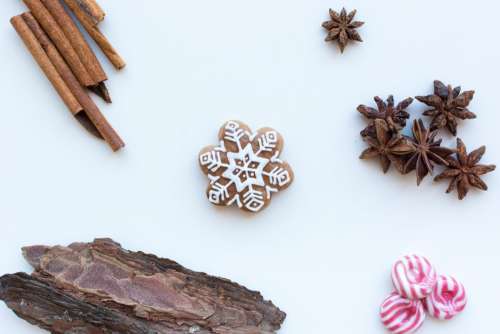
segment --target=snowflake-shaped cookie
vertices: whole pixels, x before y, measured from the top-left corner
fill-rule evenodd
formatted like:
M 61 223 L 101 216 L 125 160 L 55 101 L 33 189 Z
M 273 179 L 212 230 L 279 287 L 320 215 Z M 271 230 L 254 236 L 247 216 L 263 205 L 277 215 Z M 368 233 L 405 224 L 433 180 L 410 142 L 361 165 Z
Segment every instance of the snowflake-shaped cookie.
M 210 181 L 207 191 L 207 196 L 210 202 L 216 205 L 225 206 L 235 204 L 240 208 L 252 212 L 259 212 L 270 203 L 272 193 L 280 191 L 288 187 L 292 182 L 294 177 L 292 169 L 287 163 L 280 160 L 279 156 L 283 148 L 283 138 L 278 132 L 270 128 L 262 128 L 253 134 L 247 125 L 238 121 L 227 121 L 219 131 L 219 146 L 207 146 L 199 153 L 199 162 L 203 171 L 208 177 Z

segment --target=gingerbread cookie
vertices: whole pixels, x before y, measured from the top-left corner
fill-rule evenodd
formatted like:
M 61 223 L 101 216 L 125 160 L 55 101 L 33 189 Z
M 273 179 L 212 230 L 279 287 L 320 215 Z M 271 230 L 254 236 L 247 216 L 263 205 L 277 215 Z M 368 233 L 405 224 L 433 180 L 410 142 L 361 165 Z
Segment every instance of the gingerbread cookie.
M 287 188 L 293 182 L 294 176 L 291 166 L 279 159 L 284 144 L 282 136 L 276 131 L 270 128 L 262 128 L 253 134 L 247 125 L 238 121 L 227 121 L 218 132 L 219 144 L 215 146 L 208 146 L 199 153 L 199 162 L 203 171 L 208 177 L 210 181 L 207 191 L 207 196 L 210 202 L 216 205 L 225 206 L 237 205 L 241 209 L 252 212 L 258 212 L 265 208 L 270 202 L 272 194 Z

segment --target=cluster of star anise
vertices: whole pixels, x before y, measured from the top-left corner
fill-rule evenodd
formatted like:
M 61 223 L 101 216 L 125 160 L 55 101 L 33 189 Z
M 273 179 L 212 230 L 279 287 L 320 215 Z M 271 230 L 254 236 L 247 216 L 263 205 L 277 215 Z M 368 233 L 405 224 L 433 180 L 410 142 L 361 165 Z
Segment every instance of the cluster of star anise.
M 369 125 L 360 133 L 364 140 L 370 146 L 361 153 L 360 159 L 378 158 L 385 174 L 393 164 L 400 173 L 407 174 L 415 169 L 417 178 L 417 186 L 428 175 L 433 173 L 436 164 L 445 167 L 443 172 L 435 177 L 435 182 L 444 179 L 452 179 L 446 193 L 457 190 L 459 199 L 463 199 L 471 187 L 487 191 L 487 186 L 479 177 L 496 169 L 495 165 L 484 165 L 478 164 L 486 150 L 485 145 L 468 154 L 465 146 L 461 139 L 457 138 L 457 148 L 453 149 L 441 146 L 442 140 L 436 138 L 440 129 L 447 128 L 452 135 L 457 136 L 457 119 L 471 119 L 477 116 L 467 109 L 474 95 L 474 91 L 466 91 L 461 93 L 461 87 L 445 86 L 441 81 L 434 81 L 434 94 L 426 96 L 419 96 L 415 99 L 433 108 L 424 112 L 424 115 L 433 117 L 429 128 L 426 128 L 422 119 L 413 120 L 412 136 L 404 136 L 401 132 L 405 127 L 410 115 L 406 110 L 413 103 L 413 98 L 408 98 L 396 105 L 392 95 L 384 102 L 380 97 L 375 97 L 377 109 L 362 105 L 356 109 L 370 121 Z

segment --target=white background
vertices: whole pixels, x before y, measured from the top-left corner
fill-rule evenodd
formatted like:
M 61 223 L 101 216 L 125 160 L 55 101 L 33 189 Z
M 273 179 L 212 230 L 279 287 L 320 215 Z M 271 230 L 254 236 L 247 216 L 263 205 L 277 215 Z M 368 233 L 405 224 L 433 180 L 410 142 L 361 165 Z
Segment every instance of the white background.
M 456 275 L 467 287 L 470 299 L 466 312 L 449 323 L 427 321 L 420 333 L 492 333 L 498 329 L 500 237 L 499 215 L 500 175 L 493 173 L 483 177 L 491 189 L 486 193 L 474 191 L 462 202 L 445 193 L 447 182 L 434 184 L 429 176 L 417 189 L 414 174 L 402 177 L 393 172 L 384 176 L 376 162 L 359 161 L 358 156 L 365 146 L 358 134 L 366 123 L 356 111 L 357 104 L 373 104 L 372 96 L 394 94 L 396 99 L 431 93 L 434 78 L 477 91 L 470 108 L 479 118 L 460 124 L 459 133 L 471 150 L 485 143 L 488 148 L 483 163 L 500 163 L 498 87 L 500 50 L 497 39 L 499 4 L 493 1 L 419 0 L 394 1 L 256 0 L 252 1 L 216 0 L 155 1 L 101 0 L 108 15 L 101 27 L 129 63 L 125 70 L 117 73 L 99 52 L 110 78 L 108 85 L 115 103 L 106 105 L 94 97 L 109 120 L 128 144 L 122 152 L 114 155 L 105 144 L 91 137 L 70 115 L 9 24 L 9 18 L 25 9 L 21 1 L 2 1 L 0 13 L 0 101 L 0 223 L 2 232 L 0 274 L 30 270 L 20 254 L 20 246 L 34 244 L 65 244 L 107 236 L 121 242 L 125 248 L 148 251 L 175 260 L 192 269 L 226 277 L 257 290 L 289 314 L 280 333 L 385 333 L 378 319 L 379 303 L 391 292 L 390 265 L 400 255 L 412 251 L 427 255 L 441 272 Z M 297 180 L 287 191 L 275 196 L 269 208 L 257 215 L 245 214 L 236 209 L 217 209 L 204 198 L 207 181 L 197 165 L 197 153 L 204 145 L 215 144 L 218 128 L 228 119 L 242 119 L 254 129 L 270 125 L 283 134 L 286 147 L 282 157 L 293 166 Z M 348 47 L 342 56 L 334 45 L 325 44 L 321 23 L 328 19 L 328 7 L 338 8 L 358 8 L 358 19 L 368 22 L 359 31 L 366 42 Z M 1 304 L 0 329 L 1 333 L 43 333 L 21 320 Z M 414 119 L 426 106 L 416 102 L 409 108 Z M 454 138 L 444 135 L 445 143 L 454 145 Z

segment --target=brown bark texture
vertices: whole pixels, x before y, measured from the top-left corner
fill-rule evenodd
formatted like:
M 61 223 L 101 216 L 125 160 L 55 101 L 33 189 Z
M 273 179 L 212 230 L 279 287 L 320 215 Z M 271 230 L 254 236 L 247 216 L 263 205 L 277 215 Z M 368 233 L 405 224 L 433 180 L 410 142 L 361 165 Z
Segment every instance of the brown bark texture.
M 72 114 L 76 115 L 82 111 L 82 107 L 63 79 L 38 40 L 21 15 L 12 18 L 10 22 L 44 73 L 51 83 Z
M 82 86 L 88 87 L 98 85 L 92 78 L 68 39 L 62 29 L 48 10 L 40 0 L 23 0 L 23 1 L 43 28 L 43 29 L 49 36 L 78 79 Z
M 74 14 L 91 37 L 101 49 L 106 56 L 116 69 L 120 70 L 127 66 L 125 62 L 103 33 L 99 29 L 87 15 L 80 5 L 82 1 L 76 0 L 64 0 L 64 1 Z
M 104 20 L 106 14 L 103 10 L 95 0 L 76 0 L 76 2 L 80 8 L 85 14 L 91 22 L 95 25 L 99 24 L 100 22 Z
M 60 0 L 41 0 L 43 4 L 51 14 L 61 28 L 87 70 L 94 81 L 94 86 L 108 79 L 104 71 L 95 54 L 90 47 L 80 31 L 70 16 L 65 10 Z
M 32 276 L 22 273 L 0 277 L 0 298 L 20 317 L 52 333 L 71 334 L 106 334 L 119 333 L 142 334 L 271 334 L 280 329 L 286 315 L 269 301 L 265 301 L 259 293 L 227 280 L 187 269 L 175 262 L 144 253 L 127 251 L 110 239 L 97 239 L 90 243 L 74 243 L 67 247 L 32 246 L 23 249 L 24 257 L 36 269 Z
M 101 138 L 105 139 L 113 151 L 117 151 L 126 145 L 107 121 L 98 108 L 88 95 L 70 69 L 55 46 L 31 13 L 24 13 L 19 18 L 24 22 L 17 26 L 26 26 L 30 33 L 24 35 L 35 37 L 30 43 L 42 49 L 47 57 L 49 62 L 65 83 L 65 87 L 76 100 L 83 109 L 73 114 L 82 125 L 93 134 Z M 13 19 L 16 23 L 19 19 Z

